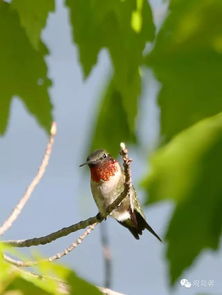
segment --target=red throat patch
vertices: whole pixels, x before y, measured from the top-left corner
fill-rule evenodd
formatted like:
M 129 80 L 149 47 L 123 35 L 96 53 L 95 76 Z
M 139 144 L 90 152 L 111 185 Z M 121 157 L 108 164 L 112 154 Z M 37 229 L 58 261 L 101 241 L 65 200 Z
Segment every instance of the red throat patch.
M 93 181 L 98 182 L 102 180 L 104 181 L 108 181 L 110 177 L 114 175 L 118 168 L 116 164 L 118 162 L 115 160 L 110 160 L 101 164 L 90 167 L 91 177 Z

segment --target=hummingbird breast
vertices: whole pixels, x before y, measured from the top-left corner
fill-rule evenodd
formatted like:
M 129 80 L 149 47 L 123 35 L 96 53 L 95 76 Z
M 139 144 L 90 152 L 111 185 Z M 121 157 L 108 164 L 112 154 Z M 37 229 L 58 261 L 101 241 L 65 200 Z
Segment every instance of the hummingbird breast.
M 106 180 L 100 180 L 99 182 L 93 181 L 91 178 L 91 189 L 93 196 L 98 208 L 101 213 L 105 213 L 108 206 L 113 203 L 113 201 L 120 195 L 124 188 L 124 175 L 120 166 L 117 161 L 115 164 L 116 165 L 116 169 L 115 174 L 109 177 L 109 179 L 105 181 Z
M 117 161 L 116 165 L 117 165 L 116 173 L 112 176 L 106 181 L 101 180 L 100 182 L 96 182 L 91 179 L 91 190 L 95 201 L 99 210 L 104 215 L 108 206 L 113 203 L 114 200 L 123 192 L 124 188 L 125 177 L 121 167 Z M 117 208 L 111 214 L 111 216 L 120 222 L 130 219 L 130 213 L 132 208 L 130 208 L 130 198 L 126 197 Z M 135 201 L 135 191 L 133 187 L 131 189 L 131 194 L 133 194 L 133 198 Z

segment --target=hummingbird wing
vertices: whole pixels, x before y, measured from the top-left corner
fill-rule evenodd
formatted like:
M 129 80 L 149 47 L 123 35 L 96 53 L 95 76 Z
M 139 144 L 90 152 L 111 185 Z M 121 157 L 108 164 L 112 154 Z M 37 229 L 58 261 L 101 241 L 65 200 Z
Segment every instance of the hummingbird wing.
M 145 218 L 144 214 L 139 201 L 136 195 L 136 191 L 135 191 L 134 187 L 132 187 L 133 201 L 133 206 L 131 205 L 128 212 L 129 212 L 130 218 L 123 221 L 119 221 L 119 223 L 128 228 L 129 230 L 133 235 L 136 239 L 139 239 L 139 235 L 142 235 L 143 230 L 146 229 L 154 235 L 158 240 L 162 242 L 161 238 L 158 235 L 147 222 Z
M 147 222 L 144 217 L 144 216 L 141 215 L 141 213 L 135 210 L 132 212 L 131 210 L 130 214 L 131 218 L 123 221 L 118 221 L 118 222 L 129 230 L 133 235 L 136 239 L 139 239 L 142 234 L 143 230 L 146 229 L 151 233 L 161 242 L 162 242 L 162 240 L 149 224 Z
M 134 211 L 135 216 L 136 214 L 137 226 L 138 231 L 139 235 L 141 233 L 142 235 L 142 231 L 145 229 L 146 229 L 151 233 L 161 242 L 162 242 L 162 240 L 149 224 L 147 222 L 144 217 L 144 216 L 141 215 L 140 212 Z

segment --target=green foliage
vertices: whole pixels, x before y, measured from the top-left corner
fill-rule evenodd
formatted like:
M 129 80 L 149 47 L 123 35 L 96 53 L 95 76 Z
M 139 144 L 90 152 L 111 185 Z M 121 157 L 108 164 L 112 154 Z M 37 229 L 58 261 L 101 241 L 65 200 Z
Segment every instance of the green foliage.
M 54 0 L 40 0 L 36 1 L 24 0 L 13 0 L 12 3 L 12 7 L 16 9 L 19 15 L 21 24 L 25 29 L 28 36 L 34 48 L 37 49 L 39 48 L 41 42 L 40 37 L 41 32 L 44 27 L 45 27 L 47 19 L 49 12 L 54 11 Z
M 217 249 L 219 244 L 222 222 L 221 214 L 222 206 L 222 187 L 220 177 L 222 138 L 222 119 L 221 114 L 217 116 L 200 121 L 202 119 L 218 113 L 222 111 L 222 86 L 221 79 L 222 57 L 222 24 L 221 20 L 222 14 L 222 2 L 218 0 L 210 1 L 206 0 L 196 1 L 186 0 L 178 1 L 171 1 L 170 11 L 157 36 L 156 42 L 152 52 L 146 56 L 146 64 L 152 67 L 157 78 L 161 83 L 161 89 L 157 99 L 160 109 L 161 133 L 163 142 L 170 142 L 155 152 L 151 159 L 151 173 L 144 179 L 143 184 L 149 196 L 149 203 L 157 202 L 161 200 L 171 199 L 177 204 L 170 222 L 166 236 L 168 242 L 167 257 L 169 261 L 171 283 L 175 283 L 184 270 L 191 265 L 195 258 L 206 248 Z M 181 131 L 190 126 L 192 127 L 182 132 Z
M 221 79 L 222 57 L 222 24 L 221 20 L 222 14 L 222 4 L 221 0 L 201 0 L 197 1 L 189 0 L 183 0 L 179 1 L 171 1 L 170 12 L 161 29 L 157 36 L 156 42 L 152 52 L 146 57 L 147 64 L 153 68 L 155 75 L 162 85 L 158 98 L 158 103 L 161 110 L 161 116 L 160 121 L 163 140 L 168 141 L 176 134 L 201 119 L 216 114 L 222 110 L 222 86 Z
M 0 134 L 4 133 L 7 127 L 10 108 L 13 96 L 19 96 L 29 112 L 37 119 L 39 124 L 47 130 L 49 130 L 52 119 L 52 105 L 51 105 L 48 93 L 48 88 L 50 85 L 50 81 L 47 77 L 47 69 L 44 58 L 47 53 L 45 46 L 41 43 L 39 45 L 39 51 L 36 51 L 32 46 L 23 29 L 20 24 L 17 12 L 11 8 L 10 4 L 2 2 L 0 2 L 0 34 L 1 38 L 0 55 L 0 63 L 1 67 L 0 74 L 0 109 L 1 113 L 0 118 Z
M 32 294 L 35 295 L 44 294 L 42 295 L 55 294 L 57 293 L 51 293 L 44 290 L 44 288 L 40 288 L 33 283 L 32 283 L 27 280 L 20 278 L 22 277 L 16 276 L 9 284 L 2 294 L 9 294 L 13 291 L 15 291 L 11 294 L 15 294 L 22 295 L 20 294 L 28 295 Z M 57 294 L 59 294 L 58 292 Z
M 42 295 L 53 294 L 57 295 L 64 294 L 65 290 L 74 295 L 90 294 L 95 295 L 100 295 L 101 293 L 96 287 L 79 277 L 71 270 L 63 266 L 55 264 L 51 262 L 43 262 L 39 263 L 39 265 L 35 267 L 35 274 L 28 271 L 25 271 L 10 264 L 4 260 L 2 254 L 6 251 L 10 253 L 13 251 L 10 248 L 0 245 L 0 267 L 1 271 L 0 280 L 0 294 L 5 295 L 11 295 L 9 294 L 17 295 L 44 294 Z M 19 253 L 15 253 L 19 256 Z
M 167 256 L 170 263 L 170 269 L 171 281 L 173 284 L 182 273 L 182 271 L 190 265 L 198 254 L 205 248 L 218 249 L 222 227 L 222 218 L 221 214 L 222 208 L 222 184 L 220 175 L 220 171 L 222 164 L 221 149 L 222 151 L 222 113 L 213 117 L 200 122 L 176 136 L 171 142 L 157 151 L 151 158 L 151 163 L 152 169 L 147 179 L 144 180 L 144 187 L 149 190 L 150 196 L 149 202 L 151 203 L 160 200 L 171 199 L 175 201 L 177 205 L 172 216 L 166 236 L 168 243 Z
M 107 149 L 112 155 L 116 155 L 119 151 L 119 144 L 121 141 L 132 142 L 136 142 L 135 133 L 131 131 L 127 122 L 127 115 L 122 103 L 122 99 L 121 94 L 116 90 L 112 78 L 109 83 L 101 103 L 99 113 L 97 117 L 97 123 L 96 121 L 95 131 L 92 137 L 93 142 L 92 143 L 91 150 L 102 148 Z
M 80 61 L 86 78 L 89 75 L 93 67 L 97 62 L 99 52 L 105 47 L 108 51 L 113 65 L 114 71 L 110 85 L 108 85 L 104 99 L 101 105 L 94 135 L 94 142 L 104 147 L 107 147 L 107 139 L 108 133 L 112 138 L 112 144 L 109 144 L 109 149 L 116 152 L 116 146 L 119 146 L 119 138 L 125 138 L 130 142 L 135 136 L 136 120 L 138 104 L 138 99 L 140 94 L 141 80 L 139 70 L 143 60 L 143 51 L 147 42 L 153 40 L 154 36 L 154 27 L 150 8 L 148 2 L 144 0 L 134 0 L 124 1 L 120 0 L 106 1 L 92 0 L 88 1 L 76 0 L 67 0 L 66 2 L 70 10 L 74 39 L 79 49 Z M 110 126 L 116 119 L 124 124 L 111 133 Z M 117 114 L 123 114 L 122 118 L 117 118 L 116 111 L 119 107 Z M 113 102 L 107 97 L 114 98 Z M 117 106 L 113 105 L 117 102 Z

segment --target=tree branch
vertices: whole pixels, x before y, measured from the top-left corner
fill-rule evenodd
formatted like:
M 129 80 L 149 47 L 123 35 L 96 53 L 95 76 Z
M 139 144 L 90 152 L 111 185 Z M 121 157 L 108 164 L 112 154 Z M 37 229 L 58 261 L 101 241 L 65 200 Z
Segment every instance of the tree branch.
M 92 232 L 98 223 L 93 223 L 95 224 L 90 225 L 84 233 L 68 247 L 63 250 L 63 251 L 56 254 L 47 258 L 48 259 L 44 259 L 32 261 L 23 261 L 15 259 L 5 254 L 3 256 L 6 261 L 14 265 L 21 267 L 29 267 L 45 261 L 47 261 L 51 262 L 60 258 L 66 255 L 76 248 L 77 246 L 81 244 L 84 239 Z
M 9 245 L 13 247 L 28 247 L 33 246 L 44 245 L 53 241 L 59 238 L 69 235 L 69 234 L 79 230 L 84 229 L 89 226 L 95 223 L 100 222 L 96 215 L 95 217 L 91 217 L 83 221 L 81 221 L 68 227 L 63 228 L 59 230 L 48 235 L 42 237 L 29 239 L 25 240 L 14 240 L 2 241 L 2 243 L 6 243 Z
M 31 196 L 31 195 L 35 188 L 37 186 L 44 174 L 49 161 L 52 150 L 52 147 L 54 142 L 54 138 L 56 134 L 56 124 L 57 123 L 53 122 L 51 128 L 49 141 L 46 148 L 41 164 L 36 175 L 26 190 L 24 194 L 16 206 L 0 228 L 0 235 L 4 234 L 13 224 L 20 214 L 25 205 Z
M 112 204 L 107 207 L 106 212 L 106 216 L 101 218 L 103 218 L 103 219 L 109 215 L 112 211 L 120 205 L 124 198 L 128 196 L 130 193 L 131 185 L 132 187 L 131 181 L 131 177 L 130 164 L 132 161 L 133 160 L 128 157 L 128 151 L 125 144 L 124 142 L 120 143 L 120 147 L 121 149 L 120 154 L 122 157 L 123 161 L 123 165 L 125 177 L 124 189 L 122 193 L 114 200 Z
M 112 258 L 110 249 L 109 240 L 107 229 L 107 224 L 105 223 L 101 223 L 100 230 L 101 228 L 100 234 L 101 232 L 101 243 L 103 256 L 104 264 L 104 285 L 106 288 L 110 288 L 112 280 Z

